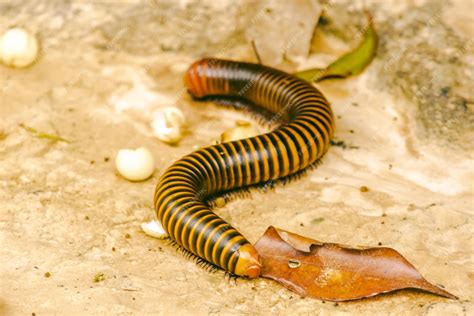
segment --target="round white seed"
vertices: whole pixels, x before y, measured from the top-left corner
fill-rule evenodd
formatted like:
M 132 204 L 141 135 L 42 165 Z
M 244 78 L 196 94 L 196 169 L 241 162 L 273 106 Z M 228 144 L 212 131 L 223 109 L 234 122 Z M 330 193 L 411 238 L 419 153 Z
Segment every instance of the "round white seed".
M 152 126 L 155 136 L 162 141 L 171 144 L 175 144 L 179 142 L 182 138 L 186 123 L 185 117 L 181 110 L 175 107 L 167 107 L 156 112 L 153 119 Z
M 141 147 L 134 150 L 132 149 L 121 149 L 117 154 L 115 162 L 116 167 L 119 173 L 125 178 L 132 181 L 141 181 L 146 179 L 150 177 L 154 172 L 155 166 L 154 158 L 152 154 L 146 147 Z
M 12 28 L 5 32 L 0 39 L 0 58 L 3 63 L 8 66 L 20 68 L 27 67 L 36 61 L 38 55 L 39 47 L 37 38 L 22 28 Z

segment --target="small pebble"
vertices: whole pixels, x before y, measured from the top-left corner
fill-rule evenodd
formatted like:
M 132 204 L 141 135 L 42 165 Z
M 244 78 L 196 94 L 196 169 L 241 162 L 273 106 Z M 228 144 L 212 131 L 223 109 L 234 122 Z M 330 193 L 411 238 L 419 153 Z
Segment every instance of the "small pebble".
M 363 192 L 364 193 L 369 191 L 369 188 L 365 186 L 361 186 L 360 188 L 360 192 Z
M 96 283 L 100 282 L 105 280 L 105 275 L 101 272 L 100 272 L 96 274 L 93 279 L 93 282 Z

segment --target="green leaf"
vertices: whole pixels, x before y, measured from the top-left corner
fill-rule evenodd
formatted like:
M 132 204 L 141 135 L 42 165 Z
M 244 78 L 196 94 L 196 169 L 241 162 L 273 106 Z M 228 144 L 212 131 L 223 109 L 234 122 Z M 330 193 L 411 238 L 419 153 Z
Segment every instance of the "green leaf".
M 320 81 L 331 78 L 344 78 L 361 73 L 371 62 L 375 56 L 377 48 L 378 38 L 372 22 L 372 17 L 367 13 L 369 22 L 363 37 L 363 39 L 359 46 L 352 51 L 344 55 L 332 63 L 327 67 L 323 69 L 319 68 L 314 68 L 296 73 L 295 76 L 311 83 Z

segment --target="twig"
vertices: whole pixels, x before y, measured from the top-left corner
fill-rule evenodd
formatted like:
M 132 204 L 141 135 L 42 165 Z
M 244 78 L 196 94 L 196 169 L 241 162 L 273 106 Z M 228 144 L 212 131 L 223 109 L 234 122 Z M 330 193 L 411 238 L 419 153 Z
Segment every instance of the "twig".
M 251 44 L 255 55 L 257 59 L 258 63 L 262 65 L 262 62 L 260 56 L 256 47 L 255 41 L 253 40 L 251 40 Z

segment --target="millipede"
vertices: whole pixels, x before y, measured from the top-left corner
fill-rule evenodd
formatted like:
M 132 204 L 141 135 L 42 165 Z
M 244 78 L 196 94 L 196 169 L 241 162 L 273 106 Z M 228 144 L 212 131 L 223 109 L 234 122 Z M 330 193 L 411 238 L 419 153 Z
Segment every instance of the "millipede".
M 211 197 L 237 190 L 284 180 L 305 170 L 310 166 L 315 165 L 328 149 L 335 127 L 333 114 L 329 103 L 319 90 L 310 84 L 285 72 L 262 65 L 209 58 L 205 58 L 192 64 L 185 75 L 184 82 L 189 94 L 196 100 L 212 100 L 226 104 L 239 104 L 239 107 L 268 116 L 273 115 L 279 125 L 270 132 L 253 137 L 219 144 L 197 150 L 185 156 L 174 163 L 163 173 L 156 187 L 154 198 L 154 204 L 157 215 L 169 237 L 184 250 L 195 256 L 198 260 L 220 268 L 231 274 L 251 278 L 260 276 L 261 264 L 257 251 L 247 239 L 228 223 L 214 213 L 208 201 Z

